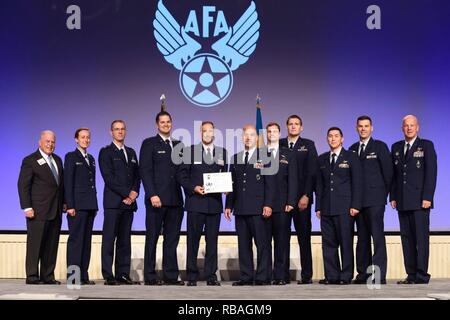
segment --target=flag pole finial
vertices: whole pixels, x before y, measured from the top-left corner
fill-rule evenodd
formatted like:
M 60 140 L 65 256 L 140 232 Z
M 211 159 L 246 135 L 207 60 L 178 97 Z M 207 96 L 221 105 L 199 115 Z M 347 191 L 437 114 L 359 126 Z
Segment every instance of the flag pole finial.
M 161 104 L 161 111 L 166 111 L 167 107 L 166 109 L 166 97 L 164 93 L 163 93 L 160 98 Z

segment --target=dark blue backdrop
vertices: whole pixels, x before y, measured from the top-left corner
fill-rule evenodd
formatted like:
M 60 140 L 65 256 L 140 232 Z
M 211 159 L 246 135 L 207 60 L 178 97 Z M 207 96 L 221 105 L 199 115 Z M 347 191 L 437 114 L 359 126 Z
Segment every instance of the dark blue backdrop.
M 257 0 L 256 6 L 261 26 L 257 48 L 247 63 L 234 72 L 234 88 L 227 100 L 218 106 L 207 109 L 193 105 L 185 99 L 178 85 L 179 72 L 166 62 L 156 47 L 152 26 L 157 2 L 153 1 L 1 0 L 0 5 L 0 109 L 4 141 L 1 148 L 2 170 L 0 192 L 0 229 L 25 229 L 25 221 L 19 205 L 16 185 L 22 158 L 36 149 L 40 130 L 51 129 L 57 133 L 57 153 L 61 156 L 75 148 L 73 133 L 80 125 L 92 128 L 92 144 L 89 151 L 97 156 L 100 148 L 110 142 L 109 125 L 112 119 L 123 118 L 129 128 L 127 144 L 139 151 L 141 140 L 155 133 L 154 115 L 159 109 L 159 95 L 164 92 L 168 98 L 168 109 L 173 115 L 175 128 L 185 128 L 192 132 L 194 120 L 213 120 L 219 129 L 236 128 L 255 121 L 255 97 L 258 92 L 263 98 L 263 122 L 277 121 L 283 124 L 288 114 L 297 113 L 304 119 L 304 136 L 315 140 L 320 153 L 326 151 L 325 133 L 328 126 L 337 125 L 344 129 L 346 147 L 356 140 L 355 117 L 366 113 L 374 119 L 375 136 L 390 144 L 402 138 L 401 120 L 404 115 L 412 113 L 418 116 L 421 122 L 420 136 L 434 141 L 438 155 L 439 175 L 431 226 L 435 230 L 450 230 L 449 200 L 450 160 L 448 125 L 450 95 L 449 0 L 388 1 L 342 0 L 293 0 L 281 1 Z M 229 25 L 233 25 L 251 3 L 247 0 L 209 1 L 188 1 L 164 0 L 165 4 L 181 25 L 185 24 L 189 11 L 195 9 L 201 26 L 201 9 L 203 5 L 214 5 L 223 12 Z M 78 4 L 82 11 L 82 30 L 67 31 L 65 8 L 71 4 Z M 371 31 L 366 28 L 366 8 L 373 3 L 381 7 L 382 29 Z M 145 229 L 143 203 L 140 197 L 133 230 Z M 398 230 L 397 215 L 391 210 L 386 210 L 386 230 Z M 94 228 L 101 229 L 104 213 L 100 210 Z M 99 204 L 102 200 L 103 182 L 98 176 Z M 235 225 L 222 221 L 222 230 L 233 230 Z M 315 231 L 319 229 L 317 221 L 313 218 Z

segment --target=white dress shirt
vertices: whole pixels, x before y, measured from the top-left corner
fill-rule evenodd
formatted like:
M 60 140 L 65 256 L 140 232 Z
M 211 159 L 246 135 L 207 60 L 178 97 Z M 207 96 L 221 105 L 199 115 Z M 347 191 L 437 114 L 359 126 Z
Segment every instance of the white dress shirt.
M 122 147 L 118 146 L 113 140 L 114 145 L 119 149 L 120 152 L 123 148 L 124 152 L 126 161 L 128 164 L 128 158 L 126 150 L 125 145 L 121 146 Z
M 341 152 L 342 148 L 343 147 L 339 147 L 335 152 L 331 151 L 330 152 L 330 165 L 331 163 L 333 158 L 332 155 L 333 153 L 336 154 L 335 160 L 337 163 L 337 160 Z
M 46 162 L 49 166 L 50 168 L 50 164 L 49 161 L 50 160 L 54 167 L 58 175 L 59 175 L 58 167 L 54 158 L 52 157 L 54 156 L 50 156 L 51 158 L 49 160 L 49 156 L 45 153 L 39 148 L 39 151 L 41 155 Z M 25 208 L 24 211 L 25 212 L 32 210 L 33 208 L 29 207 L 31 208 Z
M 278 152 L 279 146 L 278 144 L 274 146 L 271 145 L 267 146 L 268 150 L 271 151 L 271 156 L 275 158 Z
M 172 140 L 170 136 L 164 136 L 160 133 L 158 133 L 160 137 L 161 137 L 164 142 L 167 140 L 169 140 L 169 144 L 172 149 L 173 149 L 173 144 Z
M 89 165 L 90 165 L 88 157 L 88 153 L 86 151 L 79 147 L 77 147 L 77 148 L 81 153 L 83 157 L 87 163 Z
M 359 142 L 358 156 L 360 156 L 361 152 L 361 145 L 364 144 L 364 151 L 367 147 L 367 145 L 371 137 L 369 136 L 368 138 L 364 140 Z
M 405 140 L 404 149 L 404 155 L 406 155 L 407 146 L 408 142 L 410 145 L 410 149 L 411 149 L 417 138 L 417 136 L 414 138 L 409 142 Z
M 252 157 L 252 156 L 256 149 L 256 147 L 254 147 L 248 150 L 245 150 L 244 148 L 242 160 L 245 165 L 245 153 L 248 152 L 248 160 L 249 162 Z

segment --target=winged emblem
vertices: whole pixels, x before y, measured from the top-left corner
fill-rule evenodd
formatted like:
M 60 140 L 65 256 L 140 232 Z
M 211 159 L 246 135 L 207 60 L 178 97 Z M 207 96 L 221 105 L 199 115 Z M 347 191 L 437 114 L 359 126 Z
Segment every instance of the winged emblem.
M 239 68 L 240 65 L 246 63 L 250 56 L 256 48 L 256 43 L 259 37 L 259 32 L 260 24 L 256 10 L 256 4 L 252 1 L 249 7 L 235 24 L 233 27 L 229 27 L 228 32 L 221 38 L 213 44 L 211 48 L 217 53 L 219 57 L 229 64 L 231 70 L 233 71 Z
M 164 5 L 161 0 L 158 3 L 156 14 L 153 22 L 154 30 L 154 35 L 157 42 L 157 46 L 159 50 L 163 55 L 166 61 L 172 64 L 176 69 L 181 70 L 184 64 L 194 56 L 202 47 L 199 42 L 196 41 L 185 32 L 184 27 L 181 27 Z

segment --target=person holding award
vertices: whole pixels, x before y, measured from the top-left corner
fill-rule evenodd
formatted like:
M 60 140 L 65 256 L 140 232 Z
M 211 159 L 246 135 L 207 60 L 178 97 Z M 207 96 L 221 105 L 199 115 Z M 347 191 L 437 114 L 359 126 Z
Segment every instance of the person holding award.
M 186 261 L 187 279 L 187 286 L 196 286 L 199 276 L 199 272 L 197 266 L 197 258 L 200 240 L 203 230 L 205 233 L 206 249 L 204 271 L 207 285 L 212 286 L 220 286 L 216 274 L 218 266 L 218 260 L 217 247 L 221 215 L 223 211 L 222 196 L 222 192 L 207 193 L 205 189 L 205 174 L 218 173 L 227 172 L 227 153 L 225 149 L 214 145 L 214 124 L 209 121 L 204 121 L 200 126 L 202 142 L 185 148 L 183 152 L 183 162 L 180 166 L 177 176 L 184 190 L 185 198 L 185 208 L 187 212 L 187 257 Z

